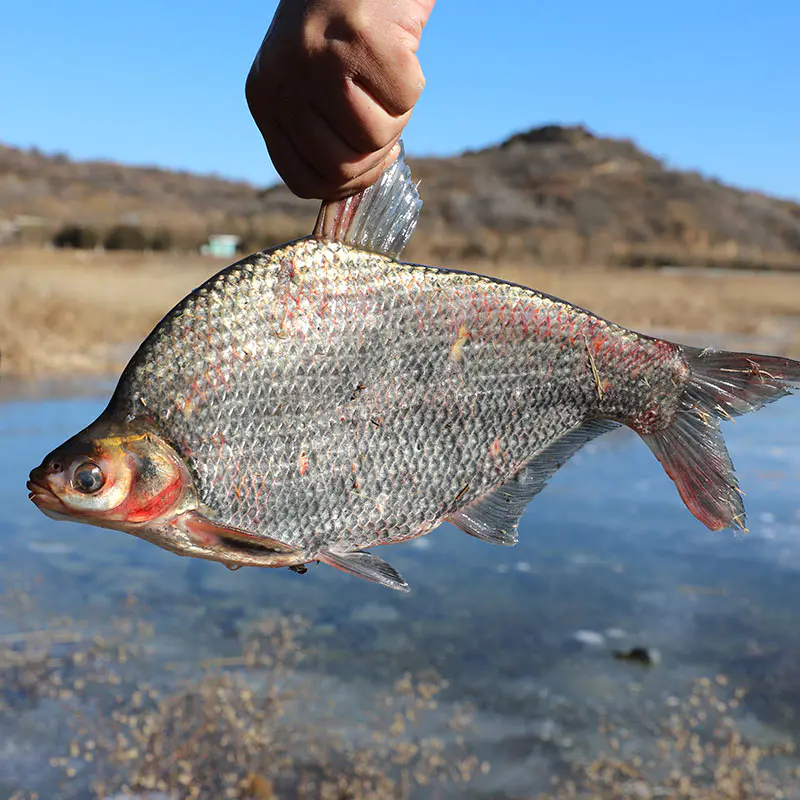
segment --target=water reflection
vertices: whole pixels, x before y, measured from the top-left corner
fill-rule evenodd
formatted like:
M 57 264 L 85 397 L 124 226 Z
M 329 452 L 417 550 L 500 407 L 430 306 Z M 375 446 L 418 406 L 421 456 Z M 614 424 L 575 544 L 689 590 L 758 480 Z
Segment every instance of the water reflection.
M 167 689 L 182 677 L 196 675 L 202 662 L 239 657 L 244 632 L 264 617 L 299 614 L 311 625 L 302 635 L 305 658 L 299 671 L 325 698 L 338 697 L 337 725 L 352 737 L 371 707 L 406 672 L 426 674 L 433 670 L 450 681 L 439 700 L 448 713 L 467 700 L 477 713 L 467 742 L 473 753 L 494 766 L 487 775 L 478 771 L 469 788 L 451 789 L 452 796 L 529 796 L 548 789 L 548 779 L 566 757 L 591 759 L 607 741 L 598 731 L 599 718 L 611 718 L 632 731 L 643 753 L 656 742 L 648 723 L 669 699 L 686 697 L 692 680 L 724 673 L 730 685 L 749 689 L 734 713 L 753 741 L 762 745 L 799 732 L 800 692 L 797 589 L 800 566 L 800 425 L 800 401 L 791 398 L 724 428 L 748 505 L 750 535 L 736 540 L 730 533 L 710 534 L 687 513 L 650 451 L 631 434 L 620 430 L 591 444 L 560 471 L 524 515 L 517 548 L 493 548 L 446 526 L 420 541 L 387 549 L 387 556 L 411 584 L 412 593 L 400 595 L 320 566 L 305 574 L 247 568 L 234 573 L 217 564 L 180 558 L 124 534 L 48 520 L 27 501 L 24 485 L 28 470 L 50 449 L 97 416 L 107 397 L 105 387 L 91 396 L 8 401 L 0 406 L 0 588 L 9 598 L 0 617 L 0 637 L 46 628 L 55 618 L 69 616 L 83 636 L 108 635 L 112 618 L 149 628 L 139 659 L 132 657 L 127 678 Z M 66 722 L 75 709 L 48 697 L 27 701 L 6 697 L 0 715 L 0 790 L 35 789 L 47 796 L 88 796 L 89 766 L 64 784 L 63 774 L 40 769 L 67 748 Z M 613 658 L 610 652 L 636 644 L 659 649 L 663 662 L 651 671 Z M 444 716 L 429 724 L 447 731 Z

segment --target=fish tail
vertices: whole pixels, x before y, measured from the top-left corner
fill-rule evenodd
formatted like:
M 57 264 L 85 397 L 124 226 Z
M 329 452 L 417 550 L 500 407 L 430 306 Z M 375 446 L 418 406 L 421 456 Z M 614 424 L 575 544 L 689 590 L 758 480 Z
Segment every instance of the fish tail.
M 690 511 L 711 530 L 735 528 L 746 532 L 745 509 L 731 459 L 719 428 L 720 421 L 754 411 L 800 388 L 800 362 L 785 358 L 723 351 L 704 350 L 683 346 L 683 355 L 690 372 L 679 410 L 668 427 L 642 436 L 677 487 L 679 494 Z

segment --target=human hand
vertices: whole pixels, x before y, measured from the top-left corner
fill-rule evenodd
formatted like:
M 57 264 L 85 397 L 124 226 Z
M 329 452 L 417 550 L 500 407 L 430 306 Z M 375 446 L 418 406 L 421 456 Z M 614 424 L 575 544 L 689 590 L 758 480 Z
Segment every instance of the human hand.
M 332 200 L 354 194 L 372 184 L 398 155 L 396 145 L 424 86 L 424 77 L 416 55 L 423 29 L 436 1 L 432 0 L 281 0 L 274 18 L 252 66 L 246 82 L 246 98 L 252 115 L 262 134 L 275 168 L 292 191 L 300 197 Z

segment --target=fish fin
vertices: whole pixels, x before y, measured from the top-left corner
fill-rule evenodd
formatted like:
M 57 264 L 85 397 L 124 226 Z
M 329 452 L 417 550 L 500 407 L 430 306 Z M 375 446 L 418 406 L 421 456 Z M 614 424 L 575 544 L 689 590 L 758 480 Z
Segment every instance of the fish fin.
M 393 164 L 387 168 L 376 182 L 360 193 L 340 200 L 323 202 L 318 216 L 313 235 L 319 238 L 329 239 L 363 249 L 394 257 L 398 257 L 409 241 L 417 223 L 422 205 L 417 186 L 412 180 L 410 170 L 404 159 L 404 149 L 401 140 L 399 155 Z
M 550 478 L 589 441 L 617 427 L 618 423 L 607 420 L 592 420 L 571 431 L 546 448 L 509 479 L 489 493 L 450 515 L 447 520 L 466 533 L 493 544 L 512 546 L 518 542 L 517 532 L 520 519 L 531 499 L 543 490 Z
M 321 551 L 314 558 L 320 562 L 354 575 L 398 591 L 409 592 L 409 586 L 399 573 L 385 561 L 378 557 L 367 552 L 359 551 L 344 553 L 335 553 L 331 551 Z
M 277 540 L 230 526 L 219 523 L 196 511 L 190 511 L 181 515 L 179 519 L 181 528 L 201 543 L 207 545 L 213 545 L 222 540 L 233 540 L 256 546 L 262 547 L 266 550 L 270 550 L 282 553 L 296 553 L 295 549 Z
M 676 486 L 681 497 L 691 513 L 712 530 L 735 528 L 745 531 L 746 514 L 731 459 L 719 428 L 719 421 L 754 411 L 800 388 L 800 363 L 786 358 L 722 351 L 704 350 L 683 346 L 683 353 L 691 373 L 679 410 L 669 427 L 642 436 Z

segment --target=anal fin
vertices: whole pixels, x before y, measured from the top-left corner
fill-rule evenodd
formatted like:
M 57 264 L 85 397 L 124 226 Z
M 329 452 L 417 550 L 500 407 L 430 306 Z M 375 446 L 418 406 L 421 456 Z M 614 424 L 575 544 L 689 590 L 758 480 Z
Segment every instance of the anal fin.
M 494 490 L 453 513 L 446 519 L 467 534 L 493 544 L 511 546 L 518 542 L 517 532 L 520 519 L 530 501 L 543 490 L 550 478 L 589 441 L 617 427 L 618 423 L 607 420 L 592 420 L 571 431 L 544 449 L 513 476 Z
M 343 571 L 398 591 L 409 592 L 409 586 L 399 573 L 385 561 L 367 552 L 359 551 L 344 553 L 337 553 L 330 551 L 321 551 L 314 557 L 318 561 Z

